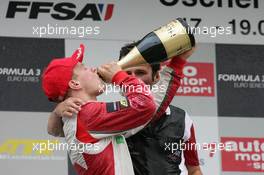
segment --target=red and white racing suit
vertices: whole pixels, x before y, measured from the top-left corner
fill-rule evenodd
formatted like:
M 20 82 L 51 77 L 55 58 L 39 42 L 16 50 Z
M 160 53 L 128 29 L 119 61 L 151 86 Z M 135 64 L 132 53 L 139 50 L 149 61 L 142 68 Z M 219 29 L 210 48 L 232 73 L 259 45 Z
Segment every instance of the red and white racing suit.
M 171 62 L 162 69 L 160 73 L 161 79 L 157 84 L 158 88 L 162 86 L 162 90 L 154 91 L 152 92 L 156 104 L 153 103 L 151 94 L 147 89 L 145 84 L 134 77 L 127 75 L 125 72 L 121 71 L 116 74 L 113 79 L 114 84 L 128 87 L 132 86 L 136 87 L 140 87 L 141 91 L 136 91 L 131 88 L 126 88 L 124 95 L 127 99 L 121 101 L 108 103 L 102 102 L 90 102 L 82 106 L 82 110 L 78 114 L 78 116 L 70 118 L 63 118 L 64 125 L 63 128 L 66 140 L 68 144 L 92 143 L 93 147 L 89 147 L 89 149 L 83 149 L 81 153 L 79 150 L 69 150 L 69 155 L 73 165 L 79 174 L 86 175 L 134 175 L 132 163 L 126 141 L 124 136 L 128 137 L 136 133 L 145 127 L 151 120 L 155 113 L 155 120 L 162 115 L 172 100 L 180 84 L 180 80 L 182 77 L 182 69 L 185 61 L 180 59 L 174 58 Z

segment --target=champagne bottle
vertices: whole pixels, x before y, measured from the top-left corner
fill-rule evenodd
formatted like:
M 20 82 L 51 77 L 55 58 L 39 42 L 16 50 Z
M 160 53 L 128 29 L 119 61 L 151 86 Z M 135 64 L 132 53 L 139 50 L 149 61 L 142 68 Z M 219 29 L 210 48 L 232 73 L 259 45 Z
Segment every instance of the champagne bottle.
M 195 45 L 195 39 L 187 23 L 181 18 L 176 18 L 178 19 L 172 21 L 166 25 L 159 28 L 149 33 L 143 38 L 139 41 L 137 45 L 123 58 L 116 64 L 120 65 L 124 69 L 126 68 L 148 63 L 150 64 L 162 62 L 167 60 L 172 57 L 180 54 L 192 49 Z

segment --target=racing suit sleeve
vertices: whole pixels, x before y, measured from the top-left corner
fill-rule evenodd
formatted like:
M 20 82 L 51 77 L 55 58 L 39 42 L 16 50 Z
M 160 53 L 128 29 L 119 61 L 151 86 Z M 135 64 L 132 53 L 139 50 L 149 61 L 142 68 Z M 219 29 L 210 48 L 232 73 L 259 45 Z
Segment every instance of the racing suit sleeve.
M 158 120 L 165 111 L 173 99 L 177 91 L 180 86 L 181 80 L 183 77 L 183 68 L 186 63 L 187 62 L 179 57 L 173 57 L 170 62 L 161 69 L 160 74 L 160 80 L 154 85 L 159 88 L 157 89 L 159 90 L 152 88 L 152 92 L 156 106 L 156 111 L 155 115 L 154 120 Z
M 127 99 L 119 101 L 107 103 L 103 102 L 90 102 L 83 106 L 78 116 L 83 125 L 88 132 L 92 135 L 100 134 L 103 138 L 104 137 L 112 135 L 122 134 L 131 129 L 143 125 L 151 120 L 154 113 L 156 109 L 154 101 L 150 91 L 148 87 L 141 81 L 134 77 L 129 75 L 125 71 L 120 71 L 113 77 L 112 82 L 113 84 L 118 85 L 124 90 L 124 95 Z
M 184 141 L 187 146 L 185 146 L 189 149 L 185 149 L 183 152 L 185 160 L 185 165 L 192 166 L 199 166 L 199 160 L 197 151 L 196 146 L 195 130 L 194 127 L 193 122 L 190 118 L 188 114 L 186 112 L 185 117 L 185 126 Z

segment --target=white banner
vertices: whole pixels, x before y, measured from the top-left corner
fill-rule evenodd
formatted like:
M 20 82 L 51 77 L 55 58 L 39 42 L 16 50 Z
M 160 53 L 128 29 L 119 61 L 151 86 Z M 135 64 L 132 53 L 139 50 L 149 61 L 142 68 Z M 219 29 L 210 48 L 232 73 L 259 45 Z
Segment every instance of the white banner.
M 52 174 L 63 175 L 67 175 L 68 170 L 67 163 L 67 151 L 66 147 L 58 146 L 65 144 L 64 139 L 60 138 L 56 138 L 51 136 L 47 133 L 46 125 L 49 113 L 33 112 L 6 112 L 0 111 L 0 118 L 1 121 L 0 126 L 0 132 L 2 133 L 0 136 L 0 163 L 1 167 L 0 172 L 1 174 L 16 175 L 14 174 L 29 175 L 45 175 Z
M 197 42 L 214 43 L 220 43 L 263 44 L 264 38 L 264 2 L 261 0 L 151 0 L 135 0 L 131 1 L 127 0 L 121 0 L 80 1 L 76 0 L 72 1 L 36 0 L 14 1 L 2 0 L 0 3 L 0 36 L 6 36 L 60 38 L 118 40 L 124 41 L 141 39 L 144 35 L 178 17 L 184 18 L 191 26 L 195 28 Z

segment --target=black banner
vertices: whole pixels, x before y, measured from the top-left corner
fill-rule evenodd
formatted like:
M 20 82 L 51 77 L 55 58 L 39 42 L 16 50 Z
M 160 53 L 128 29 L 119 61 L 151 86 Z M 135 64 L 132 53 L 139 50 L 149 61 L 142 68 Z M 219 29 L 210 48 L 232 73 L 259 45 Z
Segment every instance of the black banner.
M 250 117 L 264 117 L 264 109 L 263 105 L 264 95 L 264 46 L 256 45 L 216 45 L 216 56 L 217 78 L 218 109 L 218 116 L 227 116 Z
M 0 57 L 0 110 L 5 111 L 51 111 L 53 104 L 48 101 L 41 88 L 41 75 L 45 66 L 49 63 L 52 58 L 57 57 L 64 57 L 65 53 L 65 48 L 64 39 L 44 39 L 26 38 L 22 38 L 0 37 L 0 50 L 1 48 Z

